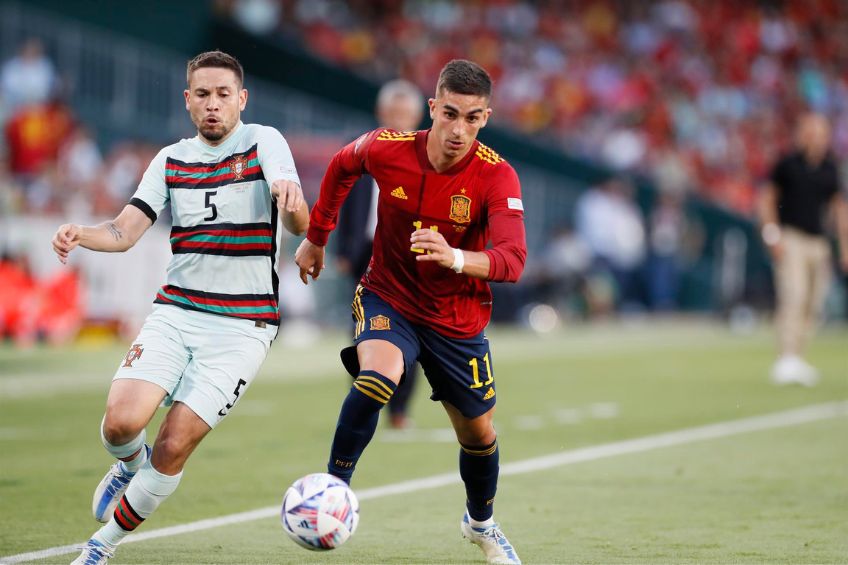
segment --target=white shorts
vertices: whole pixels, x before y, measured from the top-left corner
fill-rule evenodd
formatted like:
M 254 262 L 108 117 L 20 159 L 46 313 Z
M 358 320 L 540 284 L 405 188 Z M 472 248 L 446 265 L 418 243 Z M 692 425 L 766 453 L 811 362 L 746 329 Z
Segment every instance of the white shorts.
M 265 359 L 277 328 L 273 326 L 257 327 L 253 322 L 183 309 L 175 306 L 154 304 L 153 309 L 116 373 L 113 379 L 138 379 L 153 383 L 167 391 L 165 406 L 177 401 L 184 403 L 212 428 L 226 416 L 251 383 Z

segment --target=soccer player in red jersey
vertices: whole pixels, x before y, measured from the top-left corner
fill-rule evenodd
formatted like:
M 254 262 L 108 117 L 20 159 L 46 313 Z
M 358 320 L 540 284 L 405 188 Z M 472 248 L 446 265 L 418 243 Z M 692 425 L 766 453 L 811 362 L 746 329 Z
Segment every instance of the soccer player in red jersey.
M 520 186 L 515 170 L 496 153 L 475 139 L 490 117 L 491 79 L 485 70 L 471 61 L 453 60 L 441 70 L 435 97 L 429 100 L 432 129 L 415 132 L 400 132 L 381 128 L 365 134 L 334 155 L 322 182 L 320 196 L 312 211 L 307 236 L 295 253 L 303 283 L 311 276 L 317 279 L 324 264 L 324 248 L 336 222 L 339 208 L 356 180 L 366 172 L 374 176 L 380 191 L 372 260 L 353 299 L 353 316 L 357 323 L 353 345 L 342 352 L 343 363 L 355 380 L 341 408 L 327 471 L 349 483 L 358 460 L 374 433 L 380 412 L 414 362 L 418 359 L 433 390 L 432 399 L 442 401 L 460 442 L 460 474 L 466 486 L 466 512 L 461 523 L 462 535 L 482 548 L 489 563 L 520 563 L 519 558 L 493 518 L 493 503 L 497 486 L 499 451 L 492 420 L 496 398 L 489 343 L 483 331 L 490 318 L 492 297 L 487 281 L 517 282 L 525 263 L 526 249 Z

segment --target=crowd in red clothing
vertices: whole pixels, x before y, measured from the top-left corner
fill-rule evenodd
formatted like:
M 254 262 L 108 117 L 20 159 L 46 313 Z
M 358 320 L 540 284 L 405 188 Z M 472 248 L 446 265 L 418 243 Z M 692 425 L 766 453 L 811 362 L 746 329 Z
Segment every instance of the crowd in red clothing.
M 76 336 L 84 317 L 82 280 L 77 271 L 69 268 L 58 270 L 46 277 L 39 279 L 33 276 L 24 256 L 8 255 L 0 258 L 0 338 L 12 339 L 17 345 L 28 346 L 39 340 L 54 344 L 64 343 Z
M 441 66 L 452 57 L 471 58 L 486 67 L 495 79 L 493 122 L 518 129 L 544 142 L 553 141 L 570 152 L 605 162 L 620 170 L 638 170 L 652 174 L 664 190 L 696 191 L 735 210 L 751 214 L 757 185 L 775 158 L 787 146 L 794 117 L 805 108 L 819 110 L 833 119 L 837 157 L 848 158 L 848 3 L 838 0 L 740 2 L 735 0 L 471 0 L 463 2 L 410 0 L 227 0 L 222 3 L 236 21 L 255 32 L 291 36 L 317 55 L 373 78 L 406 77 L 430 93 Z

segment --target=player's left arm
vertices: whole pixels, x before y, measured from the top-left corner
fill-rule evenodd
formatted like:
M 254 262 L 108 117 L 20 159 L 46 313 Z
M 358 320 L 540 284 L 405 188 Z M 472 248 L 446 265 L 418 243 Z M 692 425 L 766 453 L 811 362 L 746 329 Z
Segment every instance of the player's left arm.
M 487 194 L 486 201 L 491 247 L 483 251 L 471 251 L 452 248 L 438 231 L 426 229 L 416 230 L 411 236 L 411 247 L 430 251 L 415 258 L 419 261 L 436 261 L 440 266 L 452 269 L 467 276 L 497 282 L 516 282 L 522 273 L 526 258 L 526 242 L 520 186 L 516 173 L 510 166 L 503 164 Z
M 270 188 L 270 193 L 274 200 L 284 227 L 290 232 L 296 235 L 304 234 L 308 226 L 309 216 L 308 206 L 305 201 L 293 157 L 288 144 L 282 134 L 274 128 L 265 126 L 261 128 L 258 138 L 258 146 L 257 153 L 266 181 Z

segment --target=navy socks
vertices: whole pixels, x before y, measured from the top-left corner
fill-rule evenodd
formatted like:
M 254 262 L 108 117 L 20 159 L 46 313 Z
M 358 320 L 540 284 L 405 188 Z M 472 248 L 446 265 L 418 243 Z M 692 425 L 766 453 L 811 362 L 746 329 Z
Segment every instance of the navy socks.
M 491 518 L 493 514 L 493 504 L 496 492 L 499 469 L 499 453 L 496 439 L 491 444 L 484 446 L 473 446 L 461 445 L 459 460 L 460 475 L 465 484 L 467 500 L 466 506 L 470 517 L 477 521 L 483 522 Z
M 360 371 L 351 388 L 342 406 L 338 420 L 328 465 L 329 473 L 349 483 L 358 460 L 365 448 L 373 437 L 378 422 L 380 409 L 387 404 L 398 386 L 390 380 L 376 371 Z

